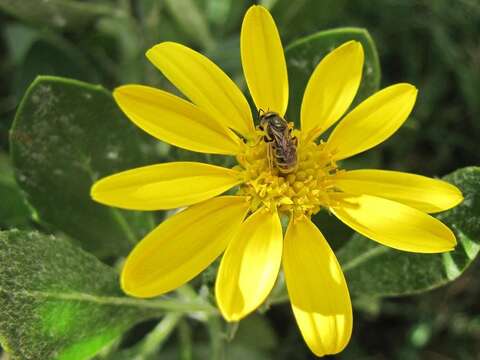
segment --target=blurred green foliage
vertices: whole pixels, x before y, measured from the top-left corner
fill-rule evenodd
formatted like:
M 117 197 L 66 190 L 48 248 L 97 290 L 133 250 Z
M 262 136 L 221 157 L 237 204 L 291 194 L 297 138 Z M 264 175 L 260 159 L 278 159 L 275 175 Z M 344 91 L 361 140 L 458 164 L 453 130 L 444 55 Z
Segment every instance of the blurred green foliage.
M 83 1 L 62 0 L 0 0 L 0 170 L 0 185 L 13 188 L 11 203 L 19 205 L 9 214 L 12 220 L 0 222 L 0 227 L 42 227 L 32 223 L 31 218 L 38 218 L 38 214 L 31 214 L 26 205 L 16 200 L 20 197 L 3 163 L 9 150 L 8 133 L 21 98 L 32 81 L 39 75 L 57 75 L 100 84 L 109 89 L 124 83 L 143 83 L 177 92 L 143 55 L 150 46 L 165 40 L 181 42 L 204 53 L 218 64 L 244 89 L 239 52 L 239 30 L 244 11 L 254 2 L 245 0 L 98 0 Z M 412 117 L 396 135 L 361 159 L 351 159 L 349 167 L 377 167 L 414 172 L 431 176 L 442 176 L 458 168 L 479 163 L 480 115 L 480 3 L 476 0 L 297 0 L 262 0 L 261 4 L 270 8 L 279 28 L 285 46 L 300 38 L 325 29 L 348 26 L 366 28 L 376 44 L 382 69 L 381 87 L 397 82 L 411 82 L 419 88 L 419 97 Z M 477 261 L 455 283 L 419 296 L 390 299 L 355 298 L 355 328 L 351 344 L 337 359 L 478 359 L 480 351 L 480 267 Z M 161 347 L 162 359 L 208 358 L 209 354 L 225 353 L 229 359 L 308 359 L 312 357 L 302 341 L 288 304 L 271 305 L 265 316 L 253 316 L 236 327 L 226 328 L 214 318 L 207 321 L 207 329 L 190 318 L 164 318 L 164 327 L 148 322 L 133 328 L 121 342 L 97 359 L 132 359 L 132 348 L 142 354 L 140 359 L 157 359 Z M 339 233 L 333 216 L 318 222 L 330 222 L 325 234 L 336 244 L 350 237 L 348 232 Z M 148 153 L 155 159 L 164 159 L 165 147 L 161 144 Z M 195 156 L 176 150 L 182 159 Z M 209 281 L 207 272 L 196 284 Z M 165 338 L 165 326 L 174 336 Z M 206 298 L 211 296 L 204 286 Z

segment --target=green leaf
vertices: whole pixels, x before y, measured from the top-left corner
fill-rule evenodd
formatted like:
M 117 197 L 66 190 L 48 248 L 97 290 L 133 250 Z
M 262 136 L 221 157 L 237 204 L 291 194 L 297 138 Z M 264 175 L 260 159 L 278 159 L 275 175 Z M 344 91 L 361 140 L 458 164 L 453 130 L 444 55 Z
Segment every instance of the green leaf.
M 454 231 L 458 244 L 454 251 L 441 254 L 418 254 L 399 251 L 378 244 L 360 235 L 356 234 L 337 254 L 347 279 L 350 291 L 355 295 L 380 296 L 389 296 L 406 295 L 426 291 L 444 285 L 458 278 L 468 267 L 477 256 L 480 250 L 480 167 L 468 167 L 456 171 L 443 178 L 461 189 L 465 199 L 460 205 L 436 216 Z
M 5 25 L 4 30 L 4 37 L 7 47 L 9 54 L 10 59 L 13 64 L 17 65 L 25 59 L 27 52 L 31 47 L 34 42 L 39 38 L 41 33 L 37 31 L 33 28 L 29 27 L 17 22 L 13 22 Z
M 165 5 L 172 16 L 176 21 L 181 29 L 182 29 L 193 39 L 200 45 L 206 48 L 212 47 L 214 43 L 208 24 L 206 17 L 199 8 L 194 0 L 164 0 Z
M 86 28 L 95 18 L 106 15 L 111 16 L 116 15 L 120 15 L 119 10 L 105 4 L 94 3 L 66 0 L 50 0 L 46 1 L 30 0 L 0 0 L 0 9 L 26 22 L 42 26 L 47 26 L 62 29 Z
M 94 81 L 99 79 L 95 69 L 86 59 L 85 54 L 61 37 L 43 32 L 42 35 L 36 34 L 36 39 L 32 40 L 16 67 L 13 79 L 13 93 L 20 100 L 25 91 L 38 74 L 60 76 L 68 76 L 79 80 Z M 10 48 L 16 47 L 16 38 L 10 38 Z M 21 26 L 16 26 L 17 29 Z
M 11 231 L 0 233 L 0 306 L 2 313 L 0 320 L 0 339 L 3 347 L 17 359 L 86 359 L 116 338 L 135 322 L 144 318 L 145 314 L 137 309 L 126 306 L 104 303 L 107 298 L 121 296 L 115 272 L 88 254 L 63 240 L 34 233 Z
M 118 350 L 110 353 L 107 355 L 99 356 L 94 360 L 129 360 L 133 359 L 138 360 L 155 360 L 159 358 L 159 353 L 175 329 L 182 318 L 182 313 L 172 313 L 165 314 L 165 317 L 157 324 L 155 328 L 148 333 L 143 339 L 130 348 Z
M 277 345 L 278 347 L 278 339 L 274 330 L 266 317 L 255 314 L 246 318 L 239 323 L 238 330 L 231 344 L 241 345 L 249 349 L 261 351 L 269 351 L 274 350 Z M 261 341 L 257 340 L 261 339 Z
M 201 5 L 204 9 L 209 23 L 216 38 L 222 39 L 221 43 L 217 42 L 215 47 L 218 48 L 218 47 L 222 48 L 224 44 L 223 41 L 225 35 L 234 33 L 238 42 L 239 40 L 239 35 L 238 30 L 244 15 L 251 3 L 249 0 L 200 0 Z M 238 54 L 238 61 L 240 58 Z
M 12 355 L 13 359 L 32 360 L 44 359 L 73 360 L 89 359 L 100 350 L 111 343 L 130 327 L 136 323 L 152 317 L 157 317 L 168 311 L 182 312 L 189 311 L 211 311 L 211 308 L 197 302 L 188 302 L 171 299 L 165 300 L 139 300 L 122 296 L 116 272 L 67 240 L 37 233 L 13 230 L 0 233 L 0 307 L 2 315 L 0 319 L 0 344 Z
M 31 214 L 16 183 L 14 177 L 13 170 L 8 158 L 5 154 L 0 154 L 0 228 L 20 227 L 25 228 L 29 227 L 29 223 L 31 218 Z
M 90 187 L 96 179 L 124 170 L 145 164 L 138 131 L 123 115 L 117 107 L 109 92 L 100 87 L 72 80 L 53 77 L 40 77 L 35 80 L 27 91 L 17 112 L 10 136 L 12 159 L 18 183 L 25 193 L 27 200 L 38 213 L 39 219 L 79 241 L 83 247 L 101 257 L 125 254 L 138 239 L 152 228 L 151 212 L 127 212 L 97 204 L 90 199 Z
M 379 60 L 375 44 L 367 30 L 360 28 L 340 28 L 336 29 L 323 31 L 300 39 L 287 46 L 285 52 L 289 76 L 290 96 L 287 116 L 289 120 L 299 120 L 300 109 L 304 91 L 308 81 L 316 66 L 325 55 L 332 50 L 345 42 L 352 40 L 356 40 L 362 43 L 365 54 L 365 62 L 363 73 L 362 81 L 354 103 L 355 104 L 371 95 L 379 89 L 381 73 Z

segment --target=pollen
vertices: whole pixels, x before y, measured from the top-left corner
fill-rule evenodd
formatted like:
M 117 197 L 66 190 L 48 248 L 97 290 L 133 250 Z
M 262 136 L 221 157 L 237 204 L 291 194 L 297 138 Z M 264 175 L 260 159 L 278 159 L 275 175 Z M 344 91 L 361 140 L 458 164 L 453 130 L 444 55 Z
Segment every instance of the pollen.
M 244 152 L 237 156 L 238 165 L 234 168 L 241 171 L 244 177 L 244 181 L 237 194 L 246 196 L 250 203 L 251 212 L 262 206 L 296 218 L 301 215 L 310 216 L 318 212 L 323 208 L 327 208 L 333 204 L 338 193 L 333 180 L 339 170 L 330 153 L 326 151 L 324 143 L 317 144 L 313 142 L 304 143 L 300 142 L 297 149 L 297 165 L 294 171 L 288 174 L 281 173 L 275 165 L 275 159 L 269 159 L 268 145 L 260 135 L 256 140 L 246 144 Z

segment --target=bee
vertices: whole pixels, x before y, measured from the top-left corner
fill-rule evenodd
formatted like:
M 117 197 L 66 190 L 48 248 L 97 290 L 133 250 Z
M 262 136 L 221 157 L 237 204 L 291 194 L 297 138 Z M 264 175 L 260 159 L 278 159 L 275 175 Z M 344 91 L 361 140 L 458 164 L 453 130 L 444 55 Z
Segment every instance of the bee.
M 297 151 L 298 139 L 292 135 L 293 124 L 289 123 L 276 112 L 265 112 L 260 115 L 260 122 L 259 129 L 264 132 L 264 140 L 267 144 L 267 155 L 271 169 L 274 165 L 282 174 L 288 174 L 296 170 L 297 164 Z

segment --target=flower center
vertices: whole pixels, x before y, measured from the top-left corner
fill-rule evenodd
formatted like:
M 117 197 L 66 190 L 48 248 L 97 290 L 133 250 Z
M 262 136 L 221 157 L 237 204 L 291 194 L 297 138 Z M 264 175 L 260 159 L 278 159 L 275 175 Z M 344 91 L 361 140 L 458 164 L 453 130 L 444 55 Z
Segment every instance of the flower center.
M 334 185 L 333 179 L 339 170 L 330 153 L 326 151 L 324 143 L 317 144 L 313 142 L 305 143 L 299 142 L 297 149 L 297 158 L 296 165 L 291 172 L 280 171 L 282 164 L 281 159 L 277 159 L 272 142 L 268 142 L 260 131 L 258 137 L 246 144 L 245 151 L 236 157 L 239 164 L 236 168 L 244 174 L 244 182 L 240 187 L 238 195 L 247 196 L 250 202 L 252 212 L 262 206 L 272 210 L 276 208 L 279 212 L 296 217 L 303 215 L 310 216 L 318 212 L 322 207 L 327 208 L 335 201 L 335 196 L 338 192 Z M 294 131 L 295 135 L 300 139 L 299 131 Z

